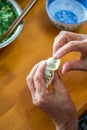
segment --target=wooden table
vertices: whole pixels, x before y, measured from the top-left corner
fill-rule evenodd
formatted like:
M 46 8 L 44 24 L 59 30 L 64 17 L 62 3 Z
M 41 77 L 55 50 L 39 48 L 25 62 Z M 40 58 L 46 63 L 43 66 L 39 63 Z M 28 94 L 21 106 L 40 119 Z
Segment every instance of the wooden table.
M 52 54 L 52 50 L 53 42 L 55 37 L 60 31 L 60 29 L 56 28 L 50 21 L 47 15 L 45 7 L 46 1 L 47 0 L 39 0 L 38 2 L 31 11 L 26 17 L 24 21 L 24 27 L 21 33 L 17 39 L 11 44 L 7 47 L 1 50 L 0 51 L 0 130 L 46 130 L 50 129 L 51 130 L 55 130 L 54 124 L 53 123 L 47 115 L 39 109 L 34 106 L 33 106 L 30 92 L 29 91 L 26 82 L 26 77 L 32 68 L 34 64 L 35 64 L 41 60 L 49 58 Z M 74 102 L 77 109 L 78 115 L 78 117 L 82 115 L 87 109 L 87 73 L 85 72 L 73 71 L 75 72 L 70 72 L 66 74 L 63 78 L 63 80 L 69 91 L 73 101 Z M 79 53 L 70 53 L 61 59 L 61 62 L 60 71 L 62 66 L 65 61 L 72 59 L 78 59 L 79 57 Z M 86 23 L 76 31 L 74 32 L 81 33 L 87 33 L 87 23 Z M 30 0 L 17 0 L 17 1 L 20 5 L 22 9 L 26 6 L 29 1 Z

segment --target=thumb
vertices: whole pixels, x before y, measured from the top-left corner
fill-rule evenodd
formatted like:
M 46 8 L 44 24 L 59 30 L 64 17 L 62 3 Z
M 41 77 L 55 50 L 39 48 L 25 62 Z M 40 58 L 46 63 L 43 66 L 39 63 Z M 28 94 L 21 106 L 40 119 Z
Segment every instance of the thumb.
M 58 73 L 58 71 L 55 71 L 53 82 L 52 82 L 54 86 L 54 89 L 57 91 L 61 91 L 59 90 L 64 89 L 64 86 L 62 81 Z
M 63 65 L 62 70 L 62 75 L 66 74 L 68 71 L 73 70 L 87 71 L 87 63 L 85 61 L 77 60 L 74 60 L 67 62 Z

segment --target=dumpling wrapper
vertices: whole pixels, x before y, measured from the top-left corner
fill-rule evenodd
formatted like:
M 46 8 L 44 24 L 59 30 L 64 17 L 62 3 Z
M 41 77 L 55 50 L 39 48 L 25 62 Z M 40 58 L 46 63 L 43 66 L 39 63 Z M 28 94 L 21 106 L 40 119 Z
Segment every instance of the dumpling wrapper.
M 60 63 L 60 59 L 56 60 L 52 58 L 54 57 L 50 57 L 50 58 L 45 61 L 47 61 L 47 65 L 45 71 L 45 79 L 47 89 L 48 87 L 51 83 L 54 77 L 54 73 L 56 69 L 57 70 L 59 67 Z

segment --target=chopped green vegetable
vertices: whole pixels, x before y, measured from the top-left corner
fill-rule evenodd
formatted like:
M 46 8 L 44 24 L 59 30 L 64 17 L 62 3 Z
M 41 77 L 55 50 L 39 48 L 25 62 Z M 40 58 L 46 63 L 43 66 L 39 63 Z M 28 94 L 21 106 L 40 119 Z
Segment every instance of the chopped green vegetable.
M 18 14 L 14 7 L 13 6 L 10 2 L 9 0 L 0 0 L 0 40 L 2 40 L 3 36 L 3 34 L 4 36 L 6 32 L 10 26 L 18 16 Z

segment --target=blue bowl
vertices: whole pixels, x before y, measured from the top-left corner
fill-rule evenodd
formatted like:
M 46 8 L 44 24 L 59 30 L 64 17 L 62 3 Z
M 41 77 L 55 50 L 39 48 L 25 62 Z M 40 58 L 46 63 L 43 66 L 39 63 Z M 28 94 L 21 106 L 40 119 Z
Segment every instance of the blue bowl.
M 53 24 L 60 28 L 60 29 L 65 30 L 74 30 L 76 29 L 85 22 L 87 21 L 87 0 L 47 0 L 46 5 L 46 7 L 47 13 L 49 17 Z

